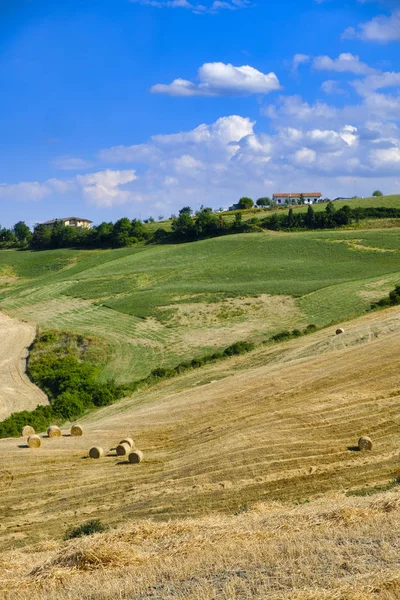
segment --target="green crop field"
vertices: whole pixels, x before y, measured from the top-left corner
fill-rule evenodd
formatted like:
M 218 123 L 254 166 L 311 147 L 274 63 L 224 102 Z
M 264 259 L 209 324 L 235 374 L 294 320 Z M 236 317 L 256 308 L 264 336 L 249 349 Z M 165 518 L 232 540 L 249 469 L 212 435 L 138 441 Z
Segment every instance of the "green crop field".
M 153 368 L 172 366 L 186 359 L 198 357 L 239 340 L 260 341 L 277 332 L 314 323 L 321 326 L 363 313 L 371 303 L 386 294 L 400 279 L 400 237 L 395 229 L 384 230 L 287 233 L 268 232 L 227 236 L 193 243 L 162 246 L 139 246 L 115 250 L 92 251 L 60 250 L 41 252 L 4 251 L 0 253 L 0 310 L 46 328 L 69 330 L 97 337 L 108 343 L 109 360 L 103 371 L 103 378 L 116 377 L 120 383 L 146 376 Z

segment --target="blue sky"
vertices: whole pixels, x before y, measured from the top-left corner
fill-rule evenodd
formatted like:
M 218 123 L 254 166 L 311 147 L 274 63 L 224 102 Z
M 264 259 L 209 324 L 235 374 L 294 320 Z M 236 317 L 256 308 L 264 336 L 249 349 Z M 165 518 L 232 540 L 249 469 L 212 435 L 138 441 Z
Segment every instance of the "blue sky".
M 226 207 L 243 195 L 258 197 L 286 191 L 321 191 L 325 197 L 368 195 L 378 187 L 386 193 L 400 193 L 400 0 L 254 0 L 64 0 L 58 4 L 50 0 L 4 0 L 0 4 L 0 181 L 1 225 L 10 226 L 21 218 L 31 225 L 50 218 L 77 215 L 97 222 L 127 217 L 169 216 L 184 205 Z

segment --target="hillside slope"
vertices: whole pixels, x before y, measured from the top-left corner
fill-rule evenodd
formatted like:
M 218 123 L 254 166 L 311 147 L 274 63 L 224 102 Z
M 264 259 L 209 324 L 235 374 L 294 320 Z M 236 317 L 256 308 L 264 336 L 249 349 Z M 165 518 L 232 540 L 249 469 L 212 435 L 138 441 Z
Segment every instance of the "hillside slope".
M 91 600 L 110 600 L 119 595 L 133 600 L 154 598 L 227 599 L 257 598 L 338 599 L 396 598 L 399 588 L 396 523 L 400 510 L 398 490 L 369 500 L 345 498 L 346 491 L 384 486 L 399 474 L 398 443 L 399 428 L 400 308 L 394 308 L 365 316 L 345 325 L 345 333 L 339 337 L 329 330 L 230 359 L 164 383 L 86 417 L 84 438 L 44 439 L 41 450 L 26 449 L 23 440 L 0 440 L 3 461 L 0 518 L 2 532 L 0 564 L 9 595 L 3 591 L 4 598 L 42 599 L 69 598 L 78 590 Z M 132 520 L 122 531 L 64 544 L 60 540 L 68 526 L 96 517 L 113 526 Z M 111 449 L 128 433 L 145 452 L 145 461 L 139 466 L 126 465 Z M 375 445 L 370 453 L 355 452 L 354 447 L 361 433 L 370 435 Z M 110 455 L 99 462 L 87 459 L 88 448 L 95 444 L 103 445 Z
M 284 329 L 304 328 L 309 322 L 321 326 L 363 313 L 373 302 L 389 292 L 400 279 L 400 241 L 397 230 L 352 232 L 338 231 L 291 233 L 270 232 L 227 236 L 194 243 L 165 246 L 140 246 L 118 250 L 92 251 L 0 252 L 0 268 L 14 269 L 15 279 L 0 290 L 0 310 L 44 328 L 67 330 L 101 339 L 108 343 L 109 359 L 102 373 L 103 379 L 114 377 L 121 383 L 146 376 L 153 368 L 174 366 L 184 360 L 196 358 L 223 348 L 239 340 L 259 342 Z

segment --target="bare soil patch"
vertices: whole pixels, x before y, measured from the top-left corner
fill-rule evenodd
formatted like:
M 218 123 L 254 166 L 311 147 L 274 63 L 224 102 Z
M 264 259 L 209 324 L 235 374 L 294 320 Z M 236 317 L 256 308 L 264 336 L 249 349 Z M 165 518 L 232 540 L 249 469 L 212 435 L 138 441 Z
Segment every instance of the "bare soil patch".
M 33 410 L 38 405 L 48 404 L 48 400 L 45 394 L 30 382 L 25 373 L 27 349 L 35 337 L 35 327 L 0 313 L 0 420 L 4 419 L 14 412 L 25 410 Z

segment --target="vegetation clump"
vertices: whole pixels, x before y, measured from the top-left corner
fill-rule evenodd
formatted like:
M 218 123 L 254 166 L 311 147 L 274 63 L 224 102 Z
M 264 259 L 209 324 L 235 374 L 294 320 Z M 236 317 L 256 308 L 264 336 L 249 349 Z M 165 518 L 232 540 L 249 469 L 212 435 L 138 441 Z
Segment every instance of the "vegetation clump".
M 400 284 L 394 288 L 389 294 L 389 295 L 383 298 L 378 301 L 371 304 L 371 309 L 383 308 L 391 306 L 395 306 L 400 304 Z
M 32 346 L 28 362 L 27 373 L 31 380 L 47 394 L 50 402 L 49 406 L 39 406 L 31 412 L 25 411 L 14 413 L 0 424 L 0 438 L 17 436 L 27 420 L 36 431 L 46 431 L 50 423 L 60 423 L 80 417 L 88 410 L 97 407 L 108 405 L 122 397 L 125 392 L 112 381 L 103 384 L 98 381 L 99 367 L 93 363 L 87 350 L 90 345 L 96 342 L 91 339 L 85 339 L 79 335 L 50 331 L 38 336 Z
M 91 535 L 95 533 L 103 533 L 109 528 L 98 519 L 94 519 L 96 520 L 91 520 L 79 526 L 72 528 L 68 528 L 63 539 L 67 540 L 80 537 Z

